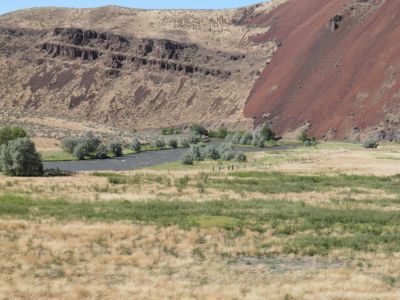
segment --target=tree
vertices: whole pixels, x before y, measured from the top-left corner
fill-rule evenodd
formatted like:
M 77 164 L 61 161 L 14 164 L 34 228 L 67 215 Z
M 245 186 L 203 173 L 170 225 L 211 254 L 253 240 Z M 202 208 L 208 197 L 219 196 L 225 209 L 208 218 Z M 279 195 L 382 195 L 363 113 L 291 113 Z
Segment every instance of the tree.
M 275 138 L 275 134 L 272 130 L 268 125 L 263 125 L 263 126 L 260 131 L 260 133 L 264 141 L 270 141 L 274 139 Z
M 134 139 L 131 144 L 130 147 L 130 149 L 136 152 L 137 153 L 141 151 L 141 144 L 139 140 L 138 139 Z
M 61 140 L 61 146 L 63 149 L 65 151 L 69 153 L 73 154 L 74 152 L 75 147 L 78 145 L 79 141 L 79 137 L 73 136 L 68 136 L 70 137 L 66 137 Z
M 109 150 L 113 153 L 115 157 L 121 157 L 123 156 L 123 152 L 122 145 L 121 143 L 117 141 L 112 141 L 109 146 Z
M 0 146 L 5 144 L 9 142 L 10 141 L 15 140 L 19 138 L 22 138 L 27 137 L 27 134 L 23 128 L 19 127 L 13 127 L 7 126 L 0 129 Z
M 309 137 L 308 136 L 306 131 L 304 130 L 300 133 L 299 138 L 299 140 L 303 143 L 307 142 L 305 141 L 310 141 Z
M 168 145 L 172 148 L 176 148 L 178 147 L 178 143 L 176 139 L 175 138 L 171 138 L 168 142 Z
M 1 146 L 0 154 L 0 158 L 2 170 L 6 175 L 15 176 L 39 176 L 43 174 L 43 166 L 40 154 L 36 151 L 34 143 L 28 138 L 24 137 L 9 141 L 5 144 Z
M 208 136 L 208 131 L 203 125 L 199 124 L 192 124 L 190 127 L 190 131 L 196 134 L 201 136 L 203 135 Z
M 161 149 L 165 148 L 166 144 L 164 139 L 157 139 L 155 142 L 155 146 L 160 149 Z
M 96 154 L 97 149 L 101 145 L 101 141 L 99 137 L 90 131 L 85 133 L 80 136 L 72 136 L 64 138 L 61 142 L 62 147 L 65 151 L 70 153 L 82 160 L 87 156 L 94 154 Z
M 109 150 L 107 146 L 102 144 L 97 148 L 96 154 L 96 158 L 101 159 L 107 159 L 108 157 L 108 152 Z
M 220 157 L 218 150 L 216 146 L 212 146 L 208 148 L 207 147 L 206 154 L 206 158 L 209 159 L 214 160 L 218 160 Z

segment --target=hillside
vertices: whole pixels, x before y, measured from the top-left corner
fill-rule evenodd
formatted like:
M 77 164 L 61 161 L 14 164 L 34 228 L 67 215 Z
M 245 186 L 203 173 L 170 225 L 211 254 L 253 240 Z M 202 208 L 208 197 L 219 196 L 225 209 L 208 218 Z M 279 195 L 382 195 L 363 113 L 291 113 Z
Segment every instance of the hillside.
M 54 8 L 30 9 L 0 16 L 0 103 L 2 107 L 37 111 L 55 116 L 100 122 L 124 128 L 144 129 L 186 124 L 196 121 L 211 126 L 226 126 L 239 128 L 252 127 L 252 122 L 243 116 L 243 107 L 252 86 L 277 48 L 275 42 L 252 43 L 247 37 L 269 30 L 264 26 L 249 26 L 240 22 L 243 18 L 269 11 L 283 1 L 274 2 L 236 10 L 209 11 L 139 10 L 111 6 L 94 9 L 68 9 Z
M 398 45 L 400 21 L 397 16 L 400 6 L 400 2 L 393 0 L 332 0 L 328 1 L 310 0 L 293 0 L 282 5 L 271 13 L 248 19 L 248 23 L 272 27 L 264 36 L 257 37 L 256 41 L 262 42 L 273 38 L 279 40 L 282 45 L 253 88 L 245 109 L 245 115 L 256 119 L 255 123 L 260 124 L 268 117 L 280 133 L 287 133 L 302 125 L 320 138 L 335 139 L 364 139 L 371 135 L 384 139 L 400 140 L 398 127 L 400 87 L 398 79 L 399 65 L 398 60 L 400 49 Z
M 234 129 L 254 128 L 266 121 L 282 136 L 295 137 L 300 129 L 308 129 L 311 134 L 323 139 L 338 139 L 363 140 L 373 136 L 381 139 L 399 140 L 398 121 L 399 112 L 398 53 L 397 41 L 400 34 L 397 14 L 400 4 L 393 0 L 277 0 L 239 9 L 209 11 L 173 10 L 137 10 L 112 6 L 93 9 L 74 9 L 48 8 L 23 10 L 0 16 L 0 106 L 4 108 L 38 112 L 62 118 L 97 122 L 121 128 L 138 130 L 183 125 L 194 122 L 200 122 L 210 127 L 227 126 Z

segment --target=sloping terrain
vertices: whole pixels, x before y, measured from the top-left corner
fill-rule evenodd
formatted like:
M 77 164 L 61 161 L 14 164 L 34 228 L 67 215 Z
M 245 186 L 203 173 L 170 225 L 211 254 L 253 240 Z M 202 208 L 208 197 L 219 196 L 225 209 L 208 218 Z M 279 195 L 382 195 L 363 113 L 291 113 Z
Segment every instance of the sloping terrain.
M 268 121 L 281 136 L 295 137 L 302 128 L 319 138 L 362 140 L 372 137 L 389 140 L 400 140 L 399 121 L 400 82 L 398 83 L 400 22 L 398 16 L 400 2 L 393 0 L 276 0 L 240 9 L 211 11 L 169 10 L 137 10 L 111 6 L 94 9 L 72 9 L 50 8 L 24 10 L 0 16 L 0 107 L 35 112 L 68 119 L 91 121 L 127 129 L 147 129 L 201 122 L 210 127 L 227 126 L 233 129 L 253 128 Z
M 206 11 L 176 11 L 138 10 L 110 6 L 96 9 L 71 9 L 49 8 L 24 10 L 0 16 L 0 106 L 4 108 L 15 108 L 21 110 L 32 110 L 60 117 L 94 121 L 124 128 L 144 129 L 186 124 L 198 121 L 210 126 L 251 127 L 252 121 L 243 117 L 244 104 L 253 84 L 278 47 L 274 41 L 254 43 L 247 38 L 253 35 L 263 33 L 269 29 L 264 26 L 250 26 L 241 23 L 243 18 L 267 12 L 284 1 L 280 0 L 236 10 Z
M 256 125 L 269 120 L 281 134 L 288 133 L 301 126 L 321 138 L 339 139 L 348 138 L 352 139 L 365 138 L 370 133 L 382 139 L 400 140 L 399 119 L 400 84 L 398 80 L 400 48 L 398 42 L 400 36 L 399 1 L 391 0 L 331 0 L 327 1 L 313 0 L 293 0 L 285 3 L 272 12 L 247 19 L 248 24 L 272 26 L 266 34 L 253 37 L 254 42 L 263 42 L 274 39 L 282 45 L 253 88 L 245 109 L 245 116 L 254 118 Z

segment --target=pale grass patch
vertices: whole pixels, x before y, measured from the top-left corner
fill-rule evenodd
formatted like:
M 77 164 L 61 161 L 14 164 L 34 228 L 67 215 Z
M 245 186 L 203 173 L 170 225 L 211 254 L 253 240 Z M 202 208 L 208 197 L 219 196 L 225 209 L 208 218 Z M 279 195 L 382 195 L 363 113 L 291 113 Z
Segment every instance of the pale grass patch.
M 73 222 L 67 223 L 2 220 L 0 224 L 0 244 L 7 246 L 0 248 L 0 298 L 71 299 L 96 299 L 100 298 L 121 299 L 160 299 L 171 298 L 190 299 L 194 298 L 207 299 L 266 299 L 282 299 L 287 295 L 299 299 L 394 299 L 398 296 L 398 289 L 389 287 L 372 272 L 366 272 L 353 268 L 326 268 L 320 269 L 315 267 L 318 258 L 311 258 L 302 270 L 274 273 L 266 264 L 227 263 L 226 256 L 240 259 L 239 253 L 254 258 L 257 243 L 269 241 L 274 238 L 268 232 L 263 234 L 245 230 L 243 235 L 233 238 L 228 238 L 225 231 L 217 229 L 201 229 L 183 230 L 175 227 L 161 228 L 153 226 L 143 226 L 120 222 L 110 224 Z M 391 274 L 396 272 L 397 260 L 381 254 L 375 268 L 382 274 Z M 296 257 L 292 256 L 285 259 L 290 263 L 296 263 Z M 375 255 L 360 258 L 378 260 Z

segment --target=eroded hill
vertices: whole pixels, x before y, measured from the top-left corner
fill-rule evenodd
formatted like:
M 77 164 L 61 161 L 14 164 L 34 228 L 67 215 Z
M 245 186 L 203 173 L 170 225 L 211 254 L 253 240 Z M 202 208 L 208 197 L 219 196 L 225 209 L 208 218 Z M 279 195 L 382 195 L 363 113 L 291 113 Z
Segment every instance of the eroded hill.
M 0 105 L 8 109 L 31 110 L 60 117 L 87 120 L 125 128 L 145 129 L 181 125 L 197 122 L 213 127 L 224 125 L 231 128 L 250 129 L 268 121 L 280 135 L 295 137 L 301 129 L 307 129 L 311 135 L 327 139 L 366 139 L 372 136 L 382 139 L 399 140 L 399 62 L 399 2 L 394 0 L 277 0 L 240 9 L 212 11 L 166 10 L 138 10 L 116 7 L 106 7 L 95 9 L 65 9 L 53 8 L 24 10 L 0 16 Z
M 139 10 L 116 7 L 107 7 L 96 9 L 63 9 L 55 8 L 23 10 L 0 17 L 0 98 L 3 107 L 38 111 L 61 117 L 74 117 L 128 128 L 145 129 L 199 122 L 212 126 L 225 126 L 240 128 L 252 126 L 252 120 L 244 118 L 243 109 L 250 90 L 260 73 L 277 49 L 276 41 L 254 43 L 249 39 L 252 35 L 264 33 L 269 29 L 264 26 L 252 26 L 242 23 L 243 18 L 263 12 L 267 12 L 283 1 L 275 1 L 269 4 L 262 4 L 245 9 L 214 11 L 173 11 Z

